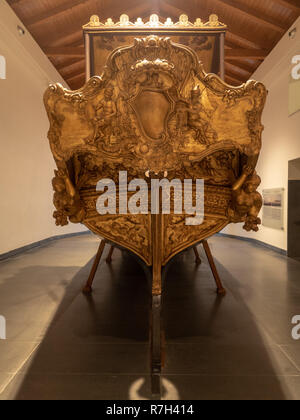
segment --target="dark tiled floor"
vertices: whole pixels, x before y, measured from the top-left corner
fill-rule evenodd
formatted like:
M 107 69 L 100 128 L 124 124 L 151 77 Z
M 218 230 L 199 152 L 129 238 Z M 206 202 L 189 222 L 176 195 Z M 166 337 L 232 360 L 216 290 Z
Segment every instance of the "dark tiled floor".
M 96 276 L 93 296 L 89 298 L 81 294 L 81 287 L 88 275 L 97 246 L 97 240 L 92 234 L 54 242 L 44 247 L 0 263 L 0 314 L 7 318 L 7 341 L 0 341 L 0 399 L 150 399 L 148 328 L 150 303 L 146 281 L 142 270 L 133 258 L 116 250 L 111 267 L 103 261 Z M 204 264 L 195 268 L 193 252 L 189 252 L 177 258 L 168 271 L 163 302 L 163 316 L 166 341 L 164 353 L 165 363 L 163 374 L 163 398 L 176 399 L 300 399 L 300 342 L 292 339 L 292 318 L 300 313 L 300 263 L 268 250 L 242 241 L 215 236 L 210 242 L 220 274 L 228 291 L 226 298 L 218 298 L 207 262 L 199 246 Z

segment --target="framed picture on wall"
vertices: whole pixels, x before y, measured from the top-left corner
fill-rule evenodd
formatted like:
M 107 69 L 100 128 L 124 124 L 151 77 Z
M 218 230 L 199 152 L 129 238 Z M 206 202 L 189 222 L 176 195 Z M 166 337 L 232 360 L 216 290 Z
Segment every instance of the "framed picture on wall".
M 262 222 L 263 226 L 269 227 L 274 229 L 283 230 L 284 228 L 284 188 L 278 188 L 276 189 L 267 189 L 263 190 L 263 217 Z

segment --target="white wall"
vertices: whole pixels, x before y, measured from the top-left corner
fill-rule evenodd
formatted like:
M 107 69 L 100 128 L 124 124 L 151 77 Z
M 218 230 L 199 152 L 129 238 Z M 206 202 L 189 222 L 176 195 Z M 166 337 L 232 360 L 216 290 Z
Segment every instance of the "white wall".
M 265 126 L 265 130 L 263 134 L 263 145 L 257 169 L 258 174 L 263 178 L 260 190 L 271 188 L 285 188 L 285 226 L 284 231 L 277 230 L 261 226 L 258 233 L 248 233 L 243 230 L 241 224 L 235 225 L 231 225 L 224 230 L 224 233 L 254 238 L 276 247 L 287 250 L 287 205 L 288 173 L 288 161 L 293 159 L 300 158 L 300 112 L 288 117 L 289 79 L 292 66 L 291 63 L 292 57 L 300 53 L 300 17 L 292 27 L 297 27 L 296 39 L 291 40 L 287 33 L 254 74 L 251 78 L 263 82 L 269 91 L 266 107 L 263 116 L 263 123 Z
M 51 181 L 55 164 L 50 151 L 47 136 L 49 125 L 42 99 L 48 84 L 52 82 L 64 82 L 58 73 L 28 32 L 23 36 L 18 34 L 17 25 L 24 27 L 5 1 L 0 0 L 0 54 L 6 58 L 6 80 L 0 79 L 0 254 L 4 253 L 31 243 L 56 235 L 74 232 L 85 229 L 80 225 L 70 225 L 64 228 L 56 227 L 52 216 L 53 210 Z

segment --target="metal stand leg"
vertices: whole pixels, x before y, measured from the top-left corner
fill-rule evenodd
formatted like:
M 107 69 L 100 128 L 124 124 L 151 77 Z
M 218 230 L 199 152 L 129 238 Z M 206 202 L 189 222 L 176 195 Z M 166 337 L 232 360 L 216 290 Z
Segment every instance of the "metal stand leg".
M 202 243 L 212 272 L 217 286 L 217 293 L 222 296 L 226 295 L 226 291 L 223 286 L 216 267 L 214 261 L 213 257 L 211 253 L 210 248 L 208 244 L 207 240 L 203 240 Z
M 161 228 L 162 224 L 161 219 L 161 215 L 152 215 L 154 244 L 153 253 L 152 280 L 152 308 L 151 331 L 151 377 L 152 399 L 161 399 L 161 376 L 162 362 L 161 324 L 161 306 L 162 284 L 162 272 L 161 255 L 162 233 Z
M 92 291 L 92 286 L 95 275 L 101 259 L 106 243 L 106 241 L 105 240 L 101 240 L 95 259 L 87 282 L 82 291 L 86 294 L 90 294 Z
M 161 340 L 161 295 L 152 296 L 152 305 L 151 328 L 151 383 L 152 397 L 156 399 L 160 399 L 161 397 Z
M 116 247 L 112 246 L 111 245 L 109 253 L 106 259 L 106 261 L 109 265 L 112 261 L 112 256 L 115 248 Z
M 195 259 L 196 257 L 195 262 L 198 266 L 199 265 L 202 263 L 201 258 L 200 258 L 198 250 L 196 246 L 194 247 L 193 248 L 195 255 Z

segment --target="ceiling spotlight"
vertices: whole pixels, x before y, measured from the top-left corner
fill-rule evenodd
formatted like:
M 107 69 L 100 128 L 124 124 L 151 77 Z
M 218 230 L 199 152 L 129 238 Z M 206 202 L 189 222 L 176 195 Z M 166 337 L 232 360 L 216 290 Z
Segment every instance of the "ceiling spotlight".
M 297 31 L 297 28 L 296 27 L 289 32 L 289 38 L 291 39 L 295 39 Z
M 25 35 L 25 31 L 23 27 L 22 29 L 22 27 L 18 25 L 17 28 L 19 35 L 21 36 Z

